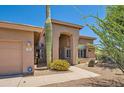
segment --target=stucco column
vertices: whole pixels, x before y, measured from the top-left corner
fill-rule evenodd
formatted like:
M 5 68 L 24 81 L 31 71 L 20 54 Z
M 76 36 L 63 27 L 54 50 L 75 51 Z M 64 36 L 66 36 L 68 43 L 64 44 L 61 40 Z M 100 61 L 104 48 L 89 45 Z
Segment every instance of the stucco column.
M 53 41 L 53 60 L 59 59 L 59 40 L 60 34 L 56 34 L 58 33 L 54 34 Z
M 73 35 L 71 35 L 70 38 L 70 46 L 71 52 L 71 56 L 70 61 L 72 65 L 73 63 Z
M 72 37 L 72 58 L 73 60 L 72 61 L 73 65 L 77 64 L 78 54 L 78 47 L 77 49 L 78 45 L 78 36 L 74 34 Z
M 88 46 L 86 46 L 86 58 L 89 58 Z

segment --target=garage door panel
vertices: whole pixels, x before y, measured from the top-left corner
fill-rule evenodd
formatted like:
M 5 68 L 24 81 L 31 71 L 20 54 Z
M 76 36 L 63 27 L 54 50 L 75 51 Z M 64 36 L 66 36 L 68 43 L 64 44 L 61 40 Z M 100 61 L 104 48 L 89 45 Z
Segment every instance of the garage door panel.
M 15 74 L 23 72 L 22 71 L 22 47 L 21 42 L 11 41 L 6 42 L 8 41 L 0 41 L 0 75 L 9 74 Z

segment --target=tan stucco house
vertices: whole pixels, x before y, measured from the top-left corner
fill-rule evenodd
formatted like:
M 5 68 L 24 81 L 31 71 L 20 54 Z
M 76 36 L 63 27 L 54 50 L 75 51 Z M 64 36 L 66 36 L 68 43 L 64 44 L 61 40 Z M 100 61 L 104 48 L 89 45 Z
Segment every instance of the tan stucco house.
M 45 58 L 45 49 L 44 36 L 45 36 L 44 32 L 45 32 L 43 28 L 32 26 L 19 24 L 4 22 L 0 22 L 0 75 L 17 74 L 24 74 L 33 73 L 34 71 L 34 64 L 37 64 L 41 66 L 46 63 Z M 95 49 L 94 47 L 89 45 L 89 44 L 93 44 L 93 41 L 97 38 L 92 37 L 82 36 L 79 35 L 79 30 L 83 28 L 84 27 L 76 24 L 75 24 L 64 22 L 56 20 L 52 20 L 53 36 L 53 51 L 52 58 L 53 60 L 58 59 L 63 59 L 68 60 L 69 63 L 73 65 L 77 64 L 80 62 L 84 62 L 89 60 L 93 58 L 94 60 L 95 56 Z

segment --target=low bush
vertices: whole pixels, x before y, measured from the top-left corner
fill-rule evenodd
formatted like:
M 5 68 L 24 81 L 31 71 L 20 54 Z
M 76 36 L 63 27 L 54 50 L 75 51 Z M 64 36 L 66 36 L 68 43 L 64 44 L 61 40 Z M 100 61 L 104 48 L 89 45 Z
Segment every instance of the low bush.
M 70 65 L 68 62 L 69 61 L 63 60 L 54 60 L 50 65 L 50 69 L 54 70 L 63 71 L 69 70 L 68 69 Z

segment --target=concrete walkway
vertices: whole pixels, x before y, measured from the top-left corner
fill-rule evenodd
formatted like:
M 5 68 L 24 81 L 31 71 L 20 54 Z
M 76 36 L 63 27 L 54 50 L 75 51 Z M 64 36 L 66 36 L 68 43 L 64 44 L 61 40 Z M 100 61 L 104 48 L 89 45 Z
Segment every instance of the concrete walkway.
M 39 76 L 23 77 L 12 78 L 4 79 L 0 79 L 0 87 L 4 86 L 8 87 L 6 86 L 10 87 L 8 86 L 13 87 L 33 87 L 46 85 L 55 83 L 68 82 L 66 81 L 76 80 L 84 78 L 87 78 L 99 76 L 98 74 L 85 70 L 81 69 L 77 67 L 72 66 L 68 69 L 71 71 L 72 71 L 72 72 L 60 74 L 47 75 L 43 76 Z

